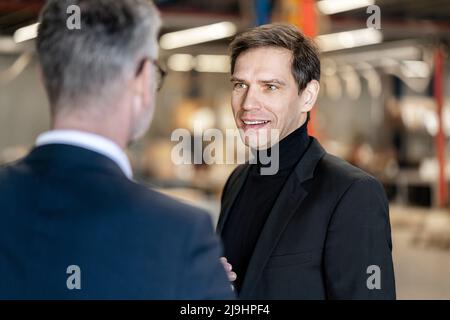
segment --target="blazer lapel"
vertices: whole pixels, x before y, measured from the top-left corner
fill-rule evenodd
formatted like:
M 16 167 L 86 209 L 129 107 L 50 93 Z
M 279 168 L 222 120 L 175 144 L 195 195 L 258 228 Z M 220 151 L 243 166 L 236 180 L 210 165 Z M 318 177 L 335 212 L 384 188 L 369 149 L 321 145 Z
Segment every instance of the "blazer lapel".
M 229 195 L 226 196 L 222 205 L 222 208 L 217 225 L 217 232 L 220 236 L 222 234 L 223 228 L 228 217 L 230 211 L 237 197 L 247 178 L 250 166 L 246 164 L 243 169 L 233 181 L 230 181 L 230 184 L 225 191 L 229 191 Z
M 306 152 L 283 187 L 270 213 L 259 237 L 255 248 L 249 263 L 240 294 L 240 298 L 247 299 L 252 298 L 252 294 L 261 276 L 265 266 L 268 260 L 276 246 L 284 230 L 308 193 L 303 187 L 302 183 L 313 177 L 314 168 L 325 153 L 324 149 L 320 145 L 313 137 L 312 141 Z

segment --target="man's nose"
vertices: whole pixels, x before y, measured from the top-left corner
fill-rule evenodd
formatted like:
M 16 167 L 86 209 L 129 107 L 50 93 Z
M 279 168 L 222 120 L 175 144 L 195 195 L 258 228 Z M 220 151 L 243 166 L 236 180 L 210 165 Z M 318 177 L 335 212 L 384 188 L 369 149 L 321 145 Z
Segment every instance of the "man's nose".
M 260 101 L 258 95 L 258 94 L 254 88 L 250 87 L 249 88 L 246 93 L 242 102 L 242 108 L 247 111 L 258 109 L 260 108 Z

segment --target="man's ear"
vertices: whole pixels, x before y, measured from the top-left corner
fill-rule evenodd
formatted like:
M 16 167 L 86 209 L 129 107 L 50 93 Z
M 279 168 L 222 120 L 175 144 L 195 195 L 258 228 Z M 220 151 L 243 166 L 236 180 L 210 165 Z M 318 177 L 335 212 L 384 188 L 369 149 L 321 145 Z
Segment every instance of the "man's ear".
M 320 83 L 316 80 L 311 80 L 302 92 L 301 96 L 302 100 L 301 109 L 302 112 L 309 112 L 313 107 L 314 106 L 317 99 L 320 88 Z
M 142 100 L 144 106 L 148 105 L 148 101 L 150 101 L 151 95 L 152 93 L 150 81 L 154 78 L 151 75 L 151 63 L 148 59 L 143 62 L 141 67 L 134 80 L 134 95 Z

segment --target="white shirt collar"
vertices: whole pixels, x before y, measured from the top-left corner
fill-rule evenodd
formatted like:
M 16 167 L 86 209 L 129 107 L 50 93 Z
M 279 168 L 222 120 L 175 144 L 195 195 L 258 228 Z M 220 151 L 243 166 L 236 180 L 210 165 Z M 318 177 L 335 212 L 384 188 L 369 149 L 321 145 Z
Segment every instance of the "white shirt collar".
M 35 145 L 40 146 L 50 144 L 64 144 L 71 145 L 87 149 L 101 154 L 113 160 L 121 169 L 126 176 L 130 179 L 132 178 L 132 169 L 128 158 L 124 151 L 115 143 L 109 139 L 96 134 L 75 130 L 52 130 L 43 133 L 38 136 Z

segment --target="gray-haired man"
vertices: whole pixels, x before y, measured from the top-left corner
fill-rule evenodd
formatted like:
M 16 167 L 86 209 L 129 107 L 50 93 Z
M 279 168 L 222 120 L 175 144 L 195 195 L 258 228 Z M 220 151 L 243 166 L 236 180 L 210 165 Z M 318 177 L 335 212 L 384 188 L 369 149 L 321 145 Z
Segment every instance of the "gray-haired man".
M 0 169 L 0 299 L 117 299 L 224 299 L 234 297 L 220 261 L 219 243 L 213 232 L 210 219 L 206 214 L 138 185 L 131 180 L 131 168 L 123 149 L 145 132 L 151 121 L 157 87 L 157 49 L 156 37 L 160 23 L 156 8 L 145 0 L 50 0 L 42 11 L 37 41 L 37 51 L 51 108 L 52 130 L 38 136 L 35 148 L 23 159 Z M 81 15 L 81 29 L 69 30 L 66 26 L 67 8 L 72 5 L 79 6 Z

